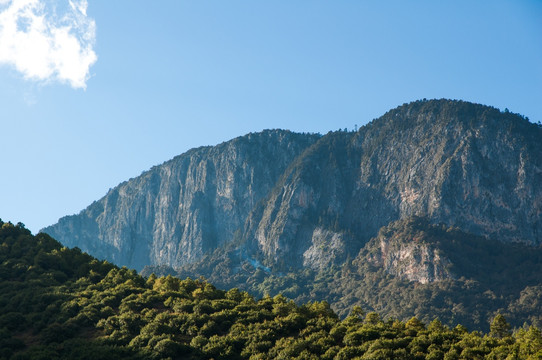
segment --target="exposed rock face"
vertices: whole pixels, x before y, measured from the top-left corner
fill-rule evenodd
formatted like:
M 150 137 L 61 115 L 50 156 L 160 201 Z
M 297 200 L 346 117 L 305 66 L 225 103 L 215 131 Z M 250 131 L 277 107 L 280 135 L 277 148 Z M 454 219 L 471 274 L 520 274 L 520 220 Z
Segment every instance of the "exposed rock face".
M 351 239 L 348 235 L 327 230 L 320 228 L 315 228 L 312 234 L 311 241 L 311 245 L 303 254 L 303 266 L 312 268 L 316 270 L 321 270 L 333 264 L 339 264 L 343 263 L 347 256 L 347 249 Z
M 205 253 L 211 251 L 233 238 L 234 232 L 242 226 L 253 207 L 266 196 L 285 169 L 304 150 L 321 136 L 296 134 L 288 131 L 274 130 L 240 137 L 214 147 L 205 147 L 192 150 L 146 172 L 140 176 L 119 185 L 102 198 L 77 215 L 61 218 L 59 223 L 43 230 L 68 246 L 76 246 L 98 257 L 109 259 L 114 263 L 140 269 L 149 264 L 165 264 L 177 266 L 197 260 Z
M 386 271 L 391 274 L 408 280 L 424 284 L 451 278 L 453 277 L 446 268 L 451 262 L 446 258 L 441 256 L 438 251 L 427 244 L 415 244 L 417 243 L 403 244 L 392 249 L 388 248 L 390 244 L 382 240 L 380 244 L 382 253 L 380 259 L 375 259 L 375 264 L 383 266 Z
M 407 280 L 424 284 L 447 279 L 452 279 L 457 276 L 451 272 L 452 263 L 443 253 L 434 242 L 433 238 L 424 231 L 405 231 L 405 229 L 415 227 L 417 222 L 422 222 L 424 230 L 431 227 L 420 219 L 410 218 L 402 222 L 395 222 L 381 229 L 377 237 L 371 240 L 362 253 L 361 257 L 366 259 L 374 265 L 381 267 L 388 273 Z
M 509 242 L 523 242 L 536 246 L 542 243 L 542 129 L 520 116 L 484 106 L 459 101 L 436 100 L 411 103 L 390 111 L 354 133 L 336 132 L 323 136 L 296 134 L 284 131 L 269 131 L 245 136 L 217 146 L 192 150 L 117 187 L 78 215 L 64 218 L 44 231 L 70 246 L 77 246 L 97 256 L 139 269 L 148 264 L 166 264 L 174 267 L 193 262 L 233 239 L 237 230 L 239 247 L 266 266 L 321 269 L 344 261 L 348 255 L 355 255 L 383 227 L 394 221 L 416 215 L 425 216 L 432 222 L 455 226 L 467 232 Z M 450 275 L 438 269 L 446 268 L 446 262 L 433 248 L 413 243 L 402 247 L 382 247 L 386 254 L 381 264 L 389 269 L 409 269 L 405 262 L 412 261 L 414 267 L 432 263 L 415 275 L 399 270 L 397 274 L 418 281 L 431 281 Z

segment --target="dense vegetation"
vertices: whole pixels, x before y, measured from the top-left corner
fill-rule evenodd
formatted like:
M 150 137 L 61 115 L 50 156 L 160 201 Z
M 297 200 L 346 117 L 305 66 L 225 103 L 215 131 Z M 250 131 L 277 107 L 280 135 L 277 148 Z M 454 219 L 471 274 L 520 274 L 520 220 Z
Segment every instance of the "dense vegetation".
M 355 258 L 347 259 L 344 264 L 317 271 L 310 269 L 291 269 L 282 273 L 274 269 L 270 271 L 238 251 L 236 245 L 218 250 L 201 261 L 176 270 L 166 267 L 155 267 L 144 269 L 143 274 L 173 275 L 182 278 L 201 274 L 218 287 L 225 288 L 237 287 L 258 297 L 281 294 L 293 299 L 299 304 L 311 301 L 327 300 L 335 312 L 342 317 L 346 316 L 354 305 L 361 305 L 366 311 L 375 311 L 383 316 L 406 320 L 414 316 L 427 323 L 438 317 L 442 323 L 451 327 L 461 324 L 473 330 L 488 331 L 490 320 L 498 313 L 502 313 L 514 327 L 521 327 L 525 322 L 542 327 L 542 278 L 537 270 L 542 263 L 542 249 L 518 244 L 507 244 L 466 233 L 454 228 L 431 224 L 425 219 L 415 217 L 393 223 L 381 229 L 379 236 L 392 239 L 398 243 L 408 243 L 414 238 L 436 249 L 450 261 L 448 272 L 453 276 L 444 280 L 425 284 L 410 281 L 391 275 L 380 266 L 376 266 L 369 260 L 377 249 L 379 240 L 375 239 L 366 244 Z
M 502 314 L 494 318 L 488 335 L 469 331 L 461 325 L 449 329 L 436 319 L 426 326 L 416 318 L 403 322 L 389 318 L 384 320 L 376 313 L 365 314 L 360 307 L 354 307 L 348 317 L 341 321 L 325 302 L 314 302 L 298 305 L 281 295 L 256 300 L 247 293 L 234 289 L 227 291 L 219 290 L 204 280 L 181 280 L 170 276 L 158 278 L 152 275 L 145 279 L 134 271 L 97 260 L 75 249 L 67 249 L 46 234 L 33 235 L 21 225 L 0 222 L 0 359 L 7 359 L 297 359 L 473 359 L 542 358 L 542 335 L 536 327 L 523 327 L 513 333 Z

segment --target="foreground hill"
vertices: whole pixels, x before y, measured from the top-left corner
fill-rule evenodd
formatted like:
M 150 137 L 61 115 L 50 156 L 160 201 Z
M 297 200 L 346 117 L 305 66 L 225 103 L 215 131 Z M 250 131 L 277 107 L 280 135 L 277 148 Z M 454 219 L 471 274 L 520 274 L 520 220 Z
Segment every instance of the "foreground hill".
M 542 356 L 542 335 L 536 327 L 522 328 L 512 334 L 505 318 L 498 314 L 492 321 L 488 335 L 467 331 L 462 325 L 449 329 L 436 320 L 427 325 L 414 318 L 404 322 L 391 319 L 384 320 L 376 313 L 365 314 L 361 308 L 355 307 L 349 316 L 341 322 L 326 302 L 313 302 L 299 306 L 281 296 L 258 299 L 236 289 L 223 291 L 202 280 L 181 280 L 173 277 L 143 278 L 133 271 L 97 260 L 77 249 L 67 249 L 46 234 L 33 235 L 20 224 L 3 223 L 0 219 L 0 353 L 0 359 L 323 359 L 470 359 L 477 358 L 500 359 L 510 358 L 537 359 Z

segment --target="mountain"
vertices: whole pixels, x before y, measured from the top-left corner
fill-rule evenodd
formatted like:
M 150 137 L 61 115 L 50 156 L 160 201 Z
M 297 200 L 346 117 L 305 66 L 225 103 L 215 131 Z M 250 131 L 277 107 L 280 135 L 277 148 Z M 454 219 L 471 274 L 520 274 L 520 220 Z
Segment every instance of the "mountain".
M 118 359 L 266 359 L 442 359 L 477 358 L 500 359 L 510 358 L 533 359 L 542 357 L 542 336 L 539 328 L 531 327 L 512 332 L 510 325 L 501 314 L 492 317 L 488 333 L 468 332 L 462 324 L 450 329 L 436 319 L 427 325 L 414 317 L 404 322 L 392 319 L 384 321 L 378 313 L 366 313 L 357 306 L 344 320 L 340 320 L 326 302 L 314 302 L 298 305 L 281 295 L 257 299 L 237 289 L 219 290 L 206 281 L 152 276 L 144 278 L 132 270 L 117 267 L 106 261 L 100 261 L 76 249 L 68 249 L 44 233 L 34 236 L 21 224 L 14 225 L 0 220 L 0 353 L 0 358 L 8 360 L 61 359 L 103 360 Z
M 193 262 L 233 239 L 236 231 L 271 264 L 282 262 L 287 266 L 323 267 L 328 262 L 342 262 L 347 253 L 355 253 L 384 226 L 393 221 L 415 215 L 427 216 L 434 223 L 443 223 L 471 233 L 509 242 L 522 242 L 533 245 L 542 245 L 542 129 L 519 115 L 501 112 L 495 108 L 459 101 L 436 100 L 414 102 L 394 109 L 355 132 L 335 132 L 322 136 L 277 130 L 247 135 L 216 146 L 194 149 L 121 184 L 77 215 L 62 218 L 58 223 L 42 230 L 69 246 L 74 246 L 119 264 L 140 269 L 149 264 L 166 264 L 174 267 Z M 329 241 L 335 243 L 332 255 L 319 253 L 320 244 Z
M 516 322 L 540 320 L 539 302 L 527 303 L 540 294 L 542 283 L 534 274 L 541 263 L 538 251 L 542 243 L 542 128 L 520 115 L 473 103 L 447 100 L 423 100 L 399 106 L 354 132 L 338 131 L 324 135 L 300 134 L 277 130 L 248 135 L 216 146 L 194 149 L 121 184 L 77 215 L 62 218 L 58 223 L 42 230 L 69 246 L 74 246 L 115 263 L 150 272 L 188 276 L 204 275 L 220 286 L 241 288 L 261 295 L 281 292 L 299 301 L 328 299 L 341 316 L 347 314 L 352 305 L 359 304 L 388 316 L 419 316 L 425 321 L 437 314 L 450 325 L 461 319 L 470 326 L 479 327 L 498 311 L 507 312 Z M 527 275 L 511 272 L 505 278 L 508 283 L 485 281 L 506 268 L 487 265 L 503 262 L 503 254 L 508 255 Z M 464 294 L 482 301 L 475 318 L 467 314 L 475 307 Z M 477 258 L 484 260 L 484 271 L 475 271 Z M 409 237 L 410 228 L 418 228 L 419 235 Z M 405 304 L 404 299 L 416 300 L 420 306 Z M 523 255 L 531 267 L 519 266 Z M 447 315 L 443 311 L 452 304 L 456 308 Z

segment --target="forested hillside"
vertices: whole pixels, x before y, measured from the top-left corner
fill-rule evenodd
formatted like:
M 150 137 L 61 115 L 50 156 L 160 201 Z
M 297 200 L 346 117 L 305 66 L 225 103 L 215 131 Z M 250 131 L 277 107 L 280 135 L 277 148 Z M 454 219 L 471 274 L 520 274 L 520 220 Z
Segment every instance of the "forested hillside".
M 347 259 L 343 265 L 316 270 L 308 268 L 301 271 L 292 268 L 286 272 L 273 271 L 238 251 L 236 246 L 216 251 L 199 262 L 176 270 L 169 267 L 147 267 L 142 273 L 148 275 L 152 273 L 163 275 L 173 274 L 181 278 L 197 275 L 202 275 L 221 288 L 239 287 L 257 296 L 283 294 L 299 303 L 325 299 L 339 315 L 346 316 L 354 305 L 360 305 L 367 310 L 404 320 L 416 316 L 427 323 L 437 316 L 445 325 L 454 326 L 460 323 L 472 329 L 487 331 L 490 319 L 500 312 L 506 315 L 512 325 L 520 327 L 525 321 L 542 326 L 542 281 L 538 269 L 542 261 L 542 249 L 524 245 L 497 242 L 444 225 L 432 225 L 426 218 L 412 217 L 395 222 L 381 229 L 378 235 L 366 244 L 357 255 Z
M 256 298 L 236 289 L 219 290 L 204 280 L 182 280 L 172 277 L 142 277 L 134 271 L 97 260 L 77 249 L 67 249 L 46 234 L 33 235 L 20 224 L 0 222 L 0 359 L 355 359 L 470 359 L 477 358 L 500 359 L 510 358 L 537 359 L 542 357 L 542 338 L 539 328 L 525 326 L 513 332 L 503 315 L 496 315 L 492 321 L 489 333 L 469 332 L 464 326 L 446 327 L 436 319 L 425 325 L 414 317 L 404 322 L 366 312 L 355 306 L 344 320 L 339 319 L 326 302 L 314 302 L 298 305 L 283 296 Z

